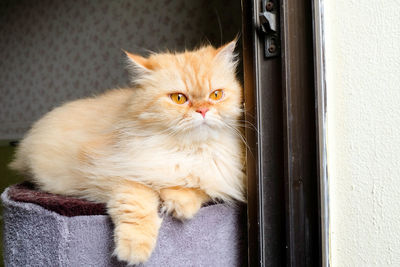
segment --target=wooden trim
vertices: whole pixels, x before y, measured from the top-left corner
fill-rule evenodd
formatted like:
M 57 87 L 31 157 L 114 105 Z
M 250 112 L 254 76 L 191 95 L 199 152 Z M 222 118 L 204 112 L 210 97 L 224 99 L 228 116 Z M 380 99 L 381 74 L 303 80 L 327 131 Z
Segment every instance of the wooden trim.
M 258 202 L 258 185 L 257 170 L 258 154 L 256 142 L 257 135 L 254 129 L 246 127 L 245 131 L 246 139 L 248 146 L 246 153 L 246 155 L 247 189 L 247 201 L 248 207 L 247 211 L 248 227 L 248 262 L 249 266 L 257 266 L 257 262 L 260 257 L 262 244 L 259 243 L 259 237 L 260 231 L 257 225 L 259 221 Z M 248 1 L 243 0 L 242 3 L 242 12 L 243 36 L 242 40 L 244 91 L 244 97 L 245 121 L 252 125 L 256 125 L 256 114 L 255 93 L 256 75 L 254 58 L 255 50 L 254 42 L 255 43 L 253 22 L 253 14 L 254 12 L 252 4 Z
M 281 59 L 277 57 L 269 59 L 264 58 L 263 36 L 258 33 L 257 26 L 259 22 L 259 15 L 261 8 L 261 1 L 249 1 L 243 0 L 243 51 L 246 119 L 249 123 L 255 125 L 256 129 L 246 128 L 246 138 L 250 148 L 247 152 L 248 200 L 248 216 L 249 266 L 283 266 L 285 262 L 285 218 L 282 141 L 282 96 L 281 73 Z
M 249 266 L 313 266 L 320 265 L 320 249 L 318 181 L 317 170 L 317 147 L 314 78 L 312 15 L 311 3 L 304 0 L 280 0 L 281 56 L 268 59 L 264 58 L 263 36 L 258 32 L 261 0 L 242 0 L 243 14 L 243 52 L 246 120 L 255 126 L 256 130 L 246 128 L 246 136 L 249 146 L 247 157 L 248 195 L 248 216 Z
M 319 256 L 318 183 L 316 165 L 317 158 L 316 137 L 315 99 L 314 82 L 312 15 L 311 1 L 287 0 L 282 0 L 281 11 L 282 71 L 283 86 L 284 156 L 284 169 L 286 201 L 287 266 L 313 266 L 320 265 Z

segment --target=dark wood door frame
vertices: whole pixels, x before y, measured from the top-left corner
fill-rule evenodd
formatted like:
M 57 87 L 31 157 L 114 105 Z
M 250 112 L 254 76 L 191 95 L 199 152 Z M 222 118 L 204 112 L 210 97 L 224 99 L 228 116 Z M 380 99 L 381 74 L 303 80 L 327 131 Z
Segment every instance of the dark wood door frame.
M 247 154 L 248 196 L 248 216 L 249 266 L 283 266 L 285 259 L 284 249 L 285 229 L 285 205 L 283 175 L 282 101 L 281 82 L 281 59 L 277 57 L 268 60 L 264 60 L 263 36 L 259 34 L 258 21 L 258 15 L 261 7 L 254 1 L 242 1 L 243 9 L 243 55 L 245 98 L 245 117 L 249 124 L 255 125 L 256 129 L 246 128 L 246 139 L 251 150 Z
M 243 1 L 243 53 L 246 121 L 255 125 L 256 130 L 247 128 L 246 137 L 250 148 L 247 154 L 248 190 L 248 214 L 249 266 L 316 266 L 321 264 L 320 243 L 319 197 L 317 166 L 317 155 L 316 112 L 314 81 L 313 27 L 311 1 L 299 0 L 288 0 L 274 1 L 275 8 L 279 8 L 280 14 L 281 54 L 276 58 L 264 58 L 263 36 L 259 30 L 259 14 L 262 9 L 260 0 Z
M 319 265 L 319 232 L 318 209 L 318 189 L 317 164 L 315 102 L 312 18 L 312 10 L 311 1 L 287 0 L 282 0 L 282 21 L 282 45 L 283 105 L 284 113 L 283 117 L 284 123 L 285 185 L 286 197 L 287 257 L 289 266 L 314 266 Z

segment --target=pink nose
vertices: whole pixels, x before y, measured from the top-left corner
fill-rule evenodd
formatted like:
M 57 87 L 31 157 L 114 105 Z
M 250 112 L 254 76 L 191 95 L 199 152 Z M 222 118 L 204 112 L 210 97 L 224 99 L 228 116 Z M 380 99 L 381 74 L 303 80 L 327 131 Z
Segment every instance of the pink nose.
M 206 114 L 209 110 L 208 108 L 199 108 L 195 111 L 199 113 L 204 117 L 202 118 L 204 118 Z

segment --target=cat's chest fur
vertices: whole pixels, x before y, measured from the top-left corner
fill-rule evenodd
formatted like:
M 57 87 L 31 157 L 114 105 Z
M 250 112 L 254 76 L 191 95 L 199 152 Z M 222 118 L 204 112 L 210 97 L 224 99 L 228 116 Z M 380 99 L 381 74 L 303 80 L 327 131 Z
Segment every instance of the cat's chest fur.
M 161 189 L 162 188 L 174 186 L 198 187 L 204 189 L 212 197 L 224 199 L 227 196 L 237 198 L 241 189 L 239 188 L 242 183 L 242 171 L 241 156 L 237 140 L 231 136 L 227 136 L 225 139 L 210 141 L 198 144 L 192 144 L 185 146 L 176 145 L 159 140 L 132 140 L 123 142 L 114 152 L 114 156 L 104 159 L 100 164 L 109 166 L 108 169 L 114 171 L 125 178 L 151 185 L 152 187 Z

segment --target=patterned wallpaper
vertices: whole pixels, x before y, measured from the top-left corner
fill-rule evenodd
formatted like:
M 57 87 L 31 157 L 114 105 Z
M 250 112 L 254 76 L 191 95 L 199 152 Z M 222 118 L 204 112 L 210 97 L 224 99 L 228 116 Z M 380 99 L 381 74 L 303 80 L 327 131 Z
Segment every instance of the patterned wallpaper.
M 128 76 L 124 64 L 124 55 L 121 49 L 136 53 L 145 54 L 149 51 L 178 50 L 194 47 L 208 39 L 215 46 L 228 41 L 241 31 L 240 0 L 198 0 L 194 1 L 180 0 L 64 0 L 0 0 L 0 139 L 19 139 L 29 128 L 31 124 L 46 112 L 66 101 L 92 95 L 107 89 L 126 86 L 128 82 Z

